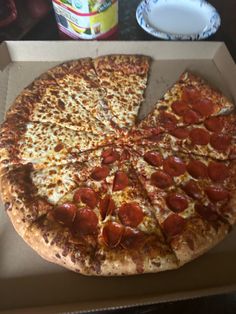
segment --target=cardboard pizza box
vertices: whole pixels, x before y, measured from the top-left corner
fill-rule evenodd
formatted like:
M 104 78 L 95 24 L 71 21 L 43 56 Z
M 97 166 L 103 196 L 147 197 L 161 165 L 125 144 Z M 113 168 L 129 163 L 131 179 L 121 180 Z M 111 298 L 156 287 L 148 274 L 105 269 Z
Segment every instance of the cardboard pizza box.
M 16 233 L 1 204 L 0 215 L 0 313 L 52 313 L 114 308 L 176 300 L 229 292 L 236 289 L 236 229 L 231 232 L 223 242 L 203 256 L 179 269 L 161 273 L 120 277 L 86 277 L 69 271 L 59 266 L 46 262 L 29 247 L 24 242 Z M 154 59 L 145 101 L 140 112 L 140 118 L 144 117 L 151 109 L 154 104 L 177 79 L 183 71 L 188 70 L 201 75 L 236 103 L 236 67 L 225 45 L 220 42 L 80 42 L 73 41 L 61 42 L 4 42 L 0 47 L 0 118 L 3 122 L 5 112 L 19 92 L 35 78 L 51 67 L 64 61 L 84 57 L 94 57 L 106 54 L 128 53 L 149 55 Z

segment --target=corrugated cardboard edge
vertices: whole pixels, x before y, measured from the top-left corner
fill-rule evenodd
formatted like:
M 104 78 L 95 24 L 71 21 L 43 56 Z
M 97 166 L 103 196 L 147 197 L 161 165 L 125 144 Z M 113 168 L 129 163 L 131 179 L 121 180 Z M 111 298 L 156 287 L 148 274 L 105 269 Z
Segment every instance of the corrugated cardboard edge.
M 187 291 L 179 293 L 172 294 L 168 294 L 161 296 L 157 297 L 153 296 L 149 297 L 143 297 L 142 302 L 136 302 L 138 301 L 130 298 L 126 300 L 123 299 L 119 301 L 117 300 L 110 300 L 109 306 L 106 305 L 107 301 L 93 302 L 93 306 L 91 306 L 91 302 L 80 304 L 82 303 L 65 304 L 53 306 L 40 307 L 26 308 L 19 309 L 6 311 L 0 311 L 0 314 L 42 314 L 40 313 L 49 314 L 68 314 L 87 313 L 92 312 L 109 310 L 122 309 L 136 306 L 140 306 L 156 304 L 168 302 L 179 301 L 190 299 L 197 299 L 203 297 L 224 294 L 236 292 L 236 284 L 231 286 L 225 286 L 218 288 L 211 287 L 207 289 L 196 291 Z M 195 293 L 198 292 L 198 295 Z

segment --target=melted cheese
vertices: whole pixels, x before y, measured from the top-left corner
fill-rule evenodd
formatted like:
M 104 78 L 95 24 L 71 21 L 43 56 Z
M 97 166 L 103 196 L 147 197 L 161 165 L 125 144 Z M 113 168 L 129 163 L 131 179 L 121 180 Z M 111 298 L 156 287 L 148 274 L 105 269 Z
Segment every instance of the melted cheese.
M 30 162 L 34 164 L 37 169 L 45 166 L 43 165 L 64 164 L 76 161 L 80 158 L 79 153 L 91 149 L 97 148 L 97 146 L 103 145 L 104 138 L 92 133 L 82 132 L 77 132 L 73 130 L 61 127 L 56 124 L 48 124 L 31 122 L 27 124 L 27 128 L 25 134 L 20 140 L 18 144 L 19 145 L 20 157 L 24 163 Z
M 31 177 L 33 182 L 38 190 L 38 194 L 45 197 L 53 204 L 57 204 L 60 200 L 62 198 L 70 191 L 74 189 L 77 185 L 78 180 L 80 171 L 80 168 L 75 164 L 66 164 L 68 165 L 63 165 L 55 167 L 51 167 L 40 170 L 36 170 L 31 173 Z

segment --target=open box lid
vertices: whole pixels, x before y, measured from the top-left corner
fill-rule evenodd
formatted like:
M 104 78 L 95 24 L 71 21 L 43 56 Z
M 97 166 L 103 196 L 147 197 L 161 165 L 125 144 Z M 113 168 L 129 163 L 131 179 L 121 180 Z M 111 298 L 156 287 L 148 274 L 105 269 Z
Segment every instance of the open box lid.
M 75 274 L 41 259 L 36 253 L 32 251 L 14 231 L 4 210 L 1 207 L 0 214 L 0 310 L 12 313 L 56 313 L 64 311 L 80 311 L 146 304 L 190 298 L 236 290 L 236 229 L 221 244 L 203 256 L 177 270 L 168 271 L 163 273 L 142 275 L 127 277 L 87 277 Z M 154 59 L 147 93 L 141 116 L 144 116 L 155 102 L 178 77 L 186 69 L 199 73 L 235 102 L 236 98 L 236 67 L 227 49 L 223 43 L 206 42 L 77 42 L 40 42 L 5 42 L 0 47 L 0 112 L 3 120 L 3 113 L 19 92 L 36 77 L 51 67 L 66 60 L 109 54 L 122 53 L 150 55 Z

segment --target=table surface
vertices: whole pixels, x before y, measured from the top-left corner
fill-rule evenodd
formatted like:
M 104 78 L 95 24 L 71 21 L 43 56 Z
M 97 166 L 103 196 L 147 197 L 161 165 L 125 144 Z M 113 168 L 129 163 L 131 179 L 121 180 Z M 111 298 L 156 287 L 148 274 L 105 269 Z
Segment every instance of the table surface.
M 128 309 L 124 309 L 105 311 L 99 311 L 95 313 L 99 314 L 103 313 L 110 314 L 121 314 L 125 313 L 130 314 L 146 314 L 163 313 L 167 314 L 190 313 L 194 314 L 211 313 L 218 314 L 222 313 L 229 314 L 236 314 L 236 293 L 230 293 L 232 294 L 221 295 L 201 298 L 197 299 L 143 306 L 141 307 L 135 307 Z M 217 33 L 207 40 L 216 41 L 224 41 L 226 44 L 235 62 L 236 62 L 236 20 L 235 16 L 236 8 L 236 0 L 228 0 L 224 1 L 220 0 L 211 0 L 210 2 L 219 11 L 222 21 L 221 26 Z M 140 0 L 119 0 L 119 32 L 117 36 L 117 40 L 159 40 L 144 32 L 137 24 L 135 18 L 135 14 L 136 8 Z M 56 23 L 53 12 L 52 12 L 38 23 L 24 38 L 24 40 L 60 40 Z
M 226 44 L 235 62 L 236 62 L 236 19 L 235 15 L 236 9 L 236 0 L 228 0 L 224 1 L 220 0 L 210 0 L 209 2 L 217 9 L 220 14 L 221 18 L 221 25 L 218 31 L 214 35 L 207 39 L 211 41 L 224 41 Z M 119 31 L 117 35 L 117 40 L 160 40 L 148 34 L 139 27 L 136 21 L 135 14 L 137 6 L 141 0 L 119 0 Z M 48 16 L 39 22 L 23 39 L 30 40 L 59 40 L 60 38 L 58 32 L 56 22 L 52 11 Z

